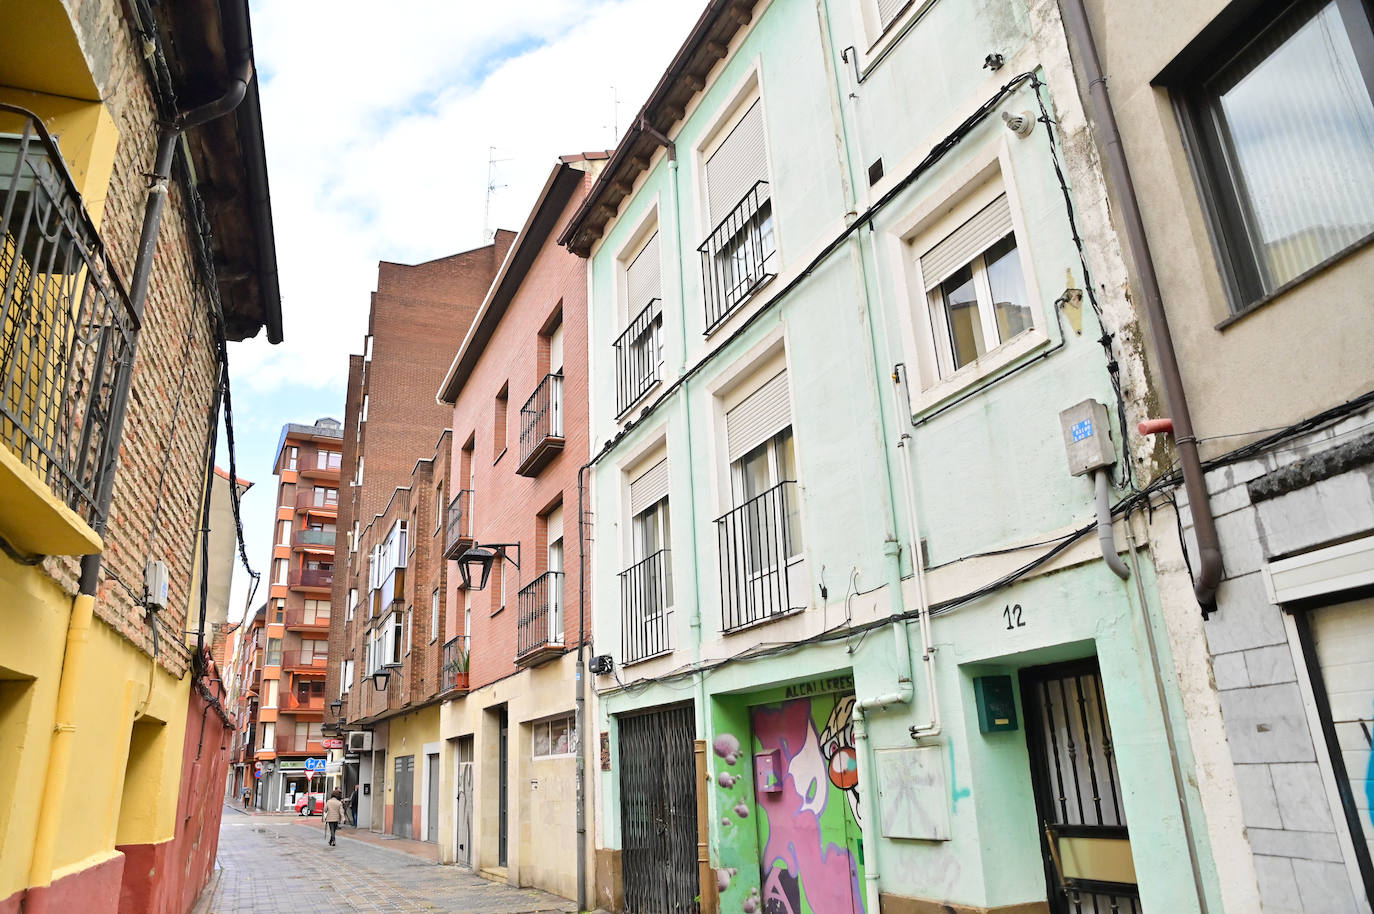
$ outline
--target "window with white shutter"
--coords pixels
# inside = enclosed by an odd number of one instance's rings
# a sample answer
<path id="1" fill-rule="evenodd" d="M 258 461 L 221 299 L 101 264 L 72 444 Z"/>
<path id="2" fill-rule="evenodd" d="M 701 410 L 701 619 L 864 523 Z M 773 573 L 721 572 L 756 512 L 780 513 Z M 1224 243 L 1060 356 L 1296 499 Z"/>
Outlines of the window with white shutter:
<path id="1" fill-rule="evenodd" d="M 764 126 L 761 101 L 756 98 L 746 112 L 707 159 L 705 167 L 708 219 L 712 225 L 717 224 L 742 201 L 749 190 L 758 182 L 767 178 Z"/>
<path id="2" fill-rule="evenodd" d="M 784 369 L 763 384 L 726 414 L 726 429 L 729 461 L 733 463 L 750 450 L 791 424 L 787 371 Z"/>
<path id="3" fill-rule="evenodd" d="M 663 377 L 661 277 L 659 235 L 655 230 L 625 267 L 626 309 L 627 324 L 615 343 L 617 379 L 617 415 L 623 414 Z"/>

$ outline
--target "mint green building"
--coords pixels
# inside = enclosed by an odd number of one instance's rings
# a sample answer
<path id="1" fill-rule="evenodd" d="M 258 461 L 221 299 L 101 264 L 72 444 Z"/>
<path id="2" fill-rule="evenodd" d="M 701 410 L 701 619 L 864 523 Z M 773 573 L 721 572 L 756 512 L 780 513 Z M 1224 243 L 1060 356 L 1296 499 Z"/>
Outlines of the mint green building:
<path id="1" fill-rule="evenodd" d="M 1104 198 L 1055 5 L 1017 0 L 772 0 L 711 3 L 560 239 L 589 259 L 592 461 L 586 509 L 597 700 L 584 737 L 600 748 L 600 776 L 592 786 L 598 903 L 630 912 L 1056 911 L 1219 911 L 1215 871 L 1141 516 L 1127 468 L 1150 455 L 1122 453 L 1121 416 L 1135 422 L 1148 404 L 1119 252 L 1107 237 Z"/>

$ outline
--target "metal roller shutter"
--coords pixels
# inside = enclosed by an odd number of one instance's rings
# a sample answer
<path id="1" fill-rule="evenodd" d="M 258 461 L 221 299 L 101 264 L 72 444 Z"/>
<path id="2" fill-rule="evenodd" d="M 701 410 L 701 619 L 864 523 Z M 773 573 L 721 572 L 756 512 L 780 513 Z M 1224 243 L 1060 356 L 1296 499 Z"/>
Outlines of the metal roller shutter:
<path id="1" fill-rule="evenodd" d="M 705 173 L 708 197 L 708 217 L 713 228 L 740 202 L 755 183 L 767 178 L 763 122 L 760 102 L 756 99 L 744 116 L 706 162 Z"/>
<path id="2" fill-rule="evenodd" d="M 646 470 L 630 483 L 630 506 L 631 516 L 636 515 L 668 496 L 669 486 L 668 466 L 666 458 Z"/>
<path id="3" fill-rule="evenodd" d="M 626 270 L 626 276 L 628 320 L 633 320 L 650 302 L 661 295 L 661 284 L 658 233 L 655 232 Z"/>
<path id="4" fill-rule="evenodd" d="M 920 257 L 920 264 L 925 287 L 928 291 L 1013 230 L 1009 205 L 1006 195 L 1002 194 Z"/>
<path id="5" fill-rule="evenodd" d="M 754 447 L 791 424 L 787 371 L 784 369 L 727 413 L 726 419 L 729 460 L 733 462 Z"/>

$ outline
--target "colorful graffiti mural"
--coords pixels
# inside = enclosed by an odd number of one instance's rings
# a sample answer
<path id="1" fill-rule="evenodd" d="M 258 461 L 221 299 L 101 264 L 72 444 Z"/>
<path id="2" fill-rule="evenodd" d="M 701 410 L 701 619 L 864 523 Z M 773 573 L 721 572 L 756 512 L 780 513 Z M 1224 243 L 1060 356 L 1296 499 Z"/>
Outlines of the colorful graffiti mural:
<path id="1" fill-rule="evenodd" d="M 864 911 L 858 775 L 853 736 L 853 695 L 829 694 L 795 699 L 751 709 L 753 767 L 760 877 L 759 888 L 742 900 L 742 911 L 769 914 L 859 914 Z M 738 741 L 731 736 L 729 746 L 717 741 L 716 754 L 725 760 L 742 754 Z M 749 805 L 738 801 L 731 811 L 742 821 L 749 814 Z M 733 872 L 721 880 L 727 885 Z M 732 786 L 737 778 L 727 774 Z"/>

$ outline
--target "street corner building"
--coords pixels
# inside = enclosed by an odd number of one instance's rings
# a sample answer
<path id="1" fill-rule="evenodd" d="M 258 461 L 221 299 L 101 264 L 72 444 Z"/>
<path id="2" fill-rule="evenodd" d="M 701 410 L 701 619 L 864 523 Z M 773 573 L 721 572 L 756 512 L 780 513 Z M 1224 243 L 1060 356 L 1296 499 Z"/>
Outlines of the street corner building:
<path id="1" fill-rule="evenodd" d="M 219 416 L 229 410 L 225 343 L 265 332 L 276 343 L 282 332 L 263 144 L 246 1 L 164 4 L 35 0 L 0 8 L 0 476 L 0 911 L 185 912 L 213 868 L 231 725 L 221 681 L 228 635 L 224 621 L 234 549 L 236 501 L 249 483 L 232 475 L 233 457 L 214 454 Z"/>

